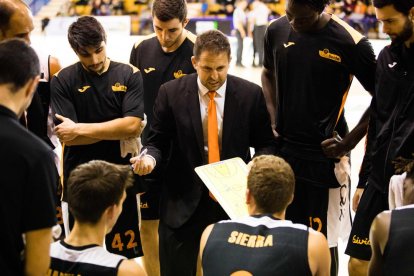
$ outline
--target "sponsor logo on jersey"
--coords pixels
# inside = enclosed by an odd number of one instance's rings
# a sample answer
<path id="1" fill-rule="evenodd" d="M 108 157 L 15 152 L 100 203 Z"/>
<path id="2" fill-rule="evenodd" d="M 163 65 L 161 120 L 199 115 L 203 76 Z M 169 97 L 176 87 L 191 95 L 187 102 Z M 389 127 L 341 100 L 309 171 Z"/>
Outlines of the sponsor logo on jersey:
<path id="1" fill-rule="evenodd" d="M 273 246 L 273 235 L 262 236 L 260 235 L 251 235 L 244 233 L 236 231 L 232 231 L 228 239 L 228 243 L 235 244 L 242 246 L 249 247 L 269 247 Z"/>
<path id="2" fill-rule="evenodd" d="M 84 93 L 85 91 L 91 87 L 92 86 L 83 86 L 83 87 L 78 89 L 78 90 L 80 93 Z"/>
<path id="3" fill-rule="evenodd" d="M 341 57 L 338 55 L 331 53 L 330 53 L 329 49 L 324 48 L 326 49 L 322 50 L 319 50 L 319 55 L 323 58 L 329 59 L 340 63 L 341 61 Z"/>
<path id="4" fill-rule="evenodd" d="M 140 207 L 141 209 L 145 209 L 149 208 L 148 202 L 142 203 L 144 202 L 140 202 Z"/>
<path id="5" fill-rule="evenodd" d="M 151 72 L 157 70 L 155 68 L 151 67 L 144 69 L 144 72 L 147 74 Z"/>
<path id="6" fill-rule="evenodd" d="M 174 72 L 174 77 L 177 79 L 182 77 L 188 74 L 185 74 L 181 71 L 183 70 L 179 70 L 176 72 Z"/>
<path id="7" fill-rule="evenodd" d="M 296 44 L 293 42 L 288 42 L 287 44 L 285 43 L 282 45 L 286 48 L 287 48 Z"/>
<path id="8" fill-rule="evenodd" d="M 127 87 L 128 86 L 122 85 L 118 82 L 116 83 L 114 83 L 116 84 L 112 86 L 113 93 L 114 92 L 125 92 L 127 91 Z"/>
<path id="9" fill-rule="evenodd" d="M 365 238 L 363 239 L 355 235 L 352 238 L 352 243 L 362 245 L 366 245 L 370 246 L 370 240 L 367 238 Z"/>
<path id="10" fill-rule="evenodd" d="M 396 64 L 397 66 L 397 62 L 393 62 L 392 64 L 388 64 L 389 69 L 390 68 L 393 68 Z"/>

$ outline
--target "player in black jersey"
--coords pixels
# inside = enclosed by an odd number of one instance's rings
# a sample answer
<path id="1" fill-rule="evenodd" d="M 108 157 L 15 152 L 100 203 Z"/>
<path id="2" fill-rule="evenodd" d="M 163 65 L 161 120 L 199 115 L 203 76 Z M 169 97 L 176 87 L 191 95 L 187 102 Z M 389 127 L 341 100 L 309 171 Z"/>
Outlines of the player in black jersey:
<path id="1" fill-rule="evenodd" d="M 391 37 L 391 45 L 385 47 L 378 55 L 375 84 L 375 91 L 371 105 L 371 116 L 368 131 L 366 152 L 364 158 L 363 165 L 364 170 L 360 176 L 360 187 L 355 194 L 359 202 L 347 247 L 345 253 L 351 256 L 349 264 L 349 275 L 366 275 L 368 263 L 371 257 L 371 250 L 369 238 L 369 230 L 372 222 L 377 214 L 389 208 L 388 195 L 390 179 L 395 173 L 393 162 L 400 157 L 409 159 L 414 151 L 414 56 L 414 0 L 374 0 L 373 2 L 378 20 L 383 23 L 383 30 Z"/>
<path id="2" fill-rule="evenodd" d="M 94 160 L 84 164 L 80 165 L 71 172 L 68 182 L 67 197 L 70 209 L 75 219 L 74 227 L 68 237 L 51 245 L 51 263 L 47 275 L 112 275 L 116 276 L 146 275 L 142 268 L 133 260 L 128 260 L 123 256 L 117 254 L 109 253 L 104 247 L 104 236 L 111 231 L 122 210 L 122 205 L 126 197 L 126 189 L 133 184 L 134 178 L 129 166 L 121 166 L 98 160 Z"/>
<path id="3" fill-rule="evenodd" d="M 328 241 L 334 255 L 337 248 L 337 240 L 341 230 L 345 230 L 342 236 L 346 237 L 351 227 L 350 219 L 349 200 L 350 178 L 348 173 L 350 164 L 347 154 L 365 135 L 368 123 L 369 113 L 365 112 L 359 123 L 349 134 L 343 107 L 354 75 L 368 92 L 374 91 L 375 57 L 369 41 L 337 16 L 322 12 L 329 0 L 287 0 L 286 15 L 273 22 L 268 28 L 265 38 L 265 51 L 264 68 L 262 74 L 262 84 L 275 132 L 280 142 L 278 152 L 293 168 L 296 178 L 295 200 L 287 209 L 286 217 L 294 222 L 306 224 L 327 235 Z M 337 263 L 333 257 L 332 274 L 336 275 Z"/>
<path id="4" fill-rule="evenodd" d="M 284 219 L 287 206 L 292 202 L 295 185 L 294 173 L 288 163 L 281 158 L 269 155 L 262 155 L 253 159 L 247 181 L 246 202 L 250 217 L 233 220 L 221 221 L 207 227 L 202 236 L 200 246 L 200 256 L 202 260 L 203 275 L 229 275 L 241 271 L 248 272 L 244 275 L 329 275 L 330 265 L 330 257 L 327 240 L 324 235 L 302 224 L 296 224 Z"/>
<path id="5" fill-rule="evenodd" d="M 152 11 L 153 22 L 155 34 L 150 35 L 135 44 L 131 52 L 130 59 L 130 63 L 140 69 L 143 78 L 144 92 L 144 107 L 148 122 L 141 136 L 144 145 L 146 144 L 147 136 L 153 120 L 153 108 L 158 92 L 160 86 L 166 82 L 196 72 L 191 62 L 191 58 L 193 54 L 193 47 L 196 36 L 184 28 L 188 24 L 186 0 L 155 0 L 153 4 Z M 159 275 L 158 234 L 160 189 L 159 186 L 162 182 L 162 168 L 150 176 L 145 177 L 147 191 L 141 195 L 141 234 L 144 253 L 144 264 L 149 275 Z M 164 164 L 168 162 L 166 157 Z"/>
<path id="6" fill-rule="evenodd" d="M 399 161 L 399 171 L 407 173 L 403 185 L 403 206 L 391 211 L 384 211 L 375 218 L 371 226 L 370 233 L 370 239 L 372 252 L 372 256 L 369 265 L 369 275 L 375 276 L 378 275 L 414 275 L 414 267 L 412 264 L 412 258 L 414 254 L 414 160 L 401 158 Z"/>
<path id="7" fill-rule="evenodd" d="M 81 17 L 69 27 L 68 38 L 72 48 L 77 55 L 80 61 L 61 70 L 52 80 L 52 107 L 56 117 L 56 124 L 55 131 L 63 146 L 63 185 L 70 173 L 77 165 L 85 163 L 91 160 L 103 160 L 117 164 L 129 164 L 130 153 L 126 157 L 121 157 L 121 140 L 140 136 L 140 123 L 144 116 L 142 93 L 142 79 L 139 70 L 133 66 L 112 61 L 106 55 L 106 34 L 100 23 L 94 17 Z M 138 216 L 137 203 L 135 186 L 127 190 L 128 195 L 123 205 L 123 211 L 112 232 L 106 236 L 106 244 L 110 252 L 120 254 L 130 258 L 142 255 L 139 242 Z M 65 192 L 62 199 L 65 200 Z"/>

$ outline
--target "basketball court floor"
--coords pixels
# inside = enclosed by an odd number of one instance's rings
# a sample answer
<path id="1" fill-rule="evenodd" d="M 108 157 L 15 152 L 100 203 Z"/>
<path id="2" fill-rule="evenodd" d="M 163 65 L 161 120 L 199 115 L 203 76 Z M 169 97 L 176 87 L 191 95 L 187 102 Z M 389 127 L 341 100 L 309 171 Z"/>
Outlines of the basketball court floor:
<path id="1" fill-rule="evenodd" d="M 63 67 L 67 66 L 78 61 L 76 56 L 70 47 L 65 35 L 59 36 L 52 36 L 34 35 L 32 38 L 32 45 L 43 52 L 48 53 L 59 59 Z M 358 122 L 360 117 L 369 105 L 372 97 L 363 88 L 358 81 L 354 78 L 345 107 L 345 115 L 351 130 Z M 232 61 L 229 73 L 251 81 L 261 85 L 260 74 L 261 76 L 261 68 L 255 68 L 251 67 L 252 61 L 252 41 L 248 37 L 244 42 L 243 60 L 244 68 L 235 66 L 235 55 L 237 46 L 235 38 L 230 38 L 232 49 Z M 114 36 L 108 35 L 107 48 L 107 56 L 115 61 L 128 62 L 129 58 L 130 52 L 135 42 L 139 41 L 143 37 L 133 36 L 126 37 L 124 36 Z M 364 145 L 365 139 L 363 139 L 351 153 L 352 168 L 351 177 L 351 182 L 354 188 L 350 191 L 352 197 L 358 180 L 358 174 L 364 151 Z M 346 246 L 346 241 L 339 241 L 339 256 L 340 260 L 339 275 L 344 276 L 348 275 L 347 268 L 348 256 L 343 253 Z M 376 56 L 384 46 L 390 43 L 388 40 L 371 40 Z"/>

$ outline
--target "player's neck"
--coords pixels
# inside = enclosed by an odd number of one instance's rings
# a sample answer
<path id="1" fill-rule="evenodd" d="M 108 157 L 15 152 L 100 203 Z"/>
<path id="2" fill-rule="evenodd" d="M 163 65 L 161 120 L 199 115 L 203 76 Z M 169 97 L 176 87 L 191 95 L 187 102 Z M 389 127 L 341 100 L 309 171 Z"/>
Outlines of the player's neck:
<path id="1" fill-rule="evenodd" d="M 168 53 L 176 51 L 182 44 L 186 38 L 187 36 L 187 32 L 189 32 L 185 29 L 183 29 L 181 34 L 179 38 L 180 39 L 177 39 L 176 43 L 175 43 L 169 47 L 162 47 L 162 50 L 166 53 Z"/>
<path id="2" fill-rule="evenodd" d="M 106 227 L 99 222 L 95 225 L 87 224 L 80 224 L 76 222 L 68 237 L 65 238 L 65 242 L 70 245 L 75 246 L 82 246 L 94 244 L 98 245 L 103 246 L 105 236 L 106 232 Z"/>

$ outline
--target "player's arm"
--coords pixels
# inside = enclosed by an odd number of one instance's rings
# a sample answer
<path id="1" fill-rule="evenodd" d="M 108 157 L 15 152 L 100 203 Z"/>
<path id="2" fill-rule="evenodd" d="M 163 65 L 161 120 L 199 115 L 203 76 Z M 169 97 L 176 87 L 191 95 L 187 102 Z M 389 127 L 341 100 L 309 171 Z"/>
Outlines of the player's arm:
<path id="1" fill-rule="evenodd" d="M 91 138 L 97 140 L 119 140 L 139 136 L 140 130 L 141 119 L 137 117 L 132 117 L 132 116 L 121 118 L 99 123 L 75 123 L 69 119 L 56 113 L 56 117 L 63 122 L 54 128 L 59 138 L 68 145 L 79 144 L 76 138 L 80 136 L 81 137 Z"/>
<path id="2" fill-rule="evenodd" d="M 52 241 L 52 233 L 51 228 L 46 228 L 42 229 L 25 232 L 25 236 L 26 240 L 25 255 L 24 273 L 26 276 L 37 275 L 46 275 L 48 269 L 50 264 L 50 245 Z"/>
<path id="3" fill-rule="evenodd" d="M 210 234 L 214 226 L 215 225 L 211 224 L 210 225 L 206 227 L 206 228 L 203 232 L 201 237 L 200 244 L 199 257 L 198 255 L 199 261 L 202 267 L 202 257 L 204 249 Z"/>
<path id="4" fill-rule="evenodd" d="M 141 175 L 145 175 L 152 172 L 156 165 L 160 163 L 164 155 L 169 153 L 172 140 L 176 132 L 175 127 L 176 124 L 174 118 L 169 102 L 167 89 L 166 90 L 165 84 L 160 87 L 158 95 L 155 102 L 153 115 L 153 119 L 145 148 L 141 151 L 147 151 L 141 158 L 140 156 L 129 159 L 134 168 L 134 173 Z"/>
<path id="5" fill-rule="evenodd" d="M 134 260 L 123 260 L 120 265 L 118 271 L 117 276 L 128 276 L 132 275 L 137 276 L 146 276 L 147 274 L 143 268 Z"/>
<path id="6" fill-rule="evenodd" d="M 370 115 L 370 110 L 371 109 L 367 108 L 360 119 L 357 125 L 341 140 L 339 140 L 333 137 L 325 140 L 320 144 L 324 153 L 328 158 L 339 158 L 343 156 L 353 149 L 366 134 L 368 127 Z"/>
<path id="7" fill-rule="evenodd" d="M 355 75 L 366 91 L 373 95 L 375 88 L 375 82 L 376 60 L 372 46 L 366 38 L 362 38 L 353 48 L 352 59 L 349 64 L 351 74 Z M 334 138 L 330 138 L 322 142 L 321 146 L 325 154 L 329 158 L 339 158 L 343 156 L 353 149 L 365 135 L 367 131 L 371 111 L 369 106 L 361 117 L 357 125 L 340 141 Z"/>
<path id="8" fill-rule="evenodd" d="M 310 230 L 309 232 L 308 245 L 308 259 L 309 265 L 312 275 L 322 276 L 326 276 L 330 275 L 331 258 L 328 243 L 325 237 L 322 233 Z"/>
<path id="9" fill-rule="evenodd" d="M 366 184 L 371 173 L 371 167 L 372 159 L 371 161 L 372 152 L 372 148 L 377 136 L 376 133 L 376 120 L 377 116 L 376 111 L 376 100 L 375 94 L 371 102 L 370 111 L 371 111 L 367 137 L 366 140 L 366 144 L 364 157 L 361 166 L 357 188 L 353 196 L 352 203 L 352 207 L 353 211 L 356 211 L 363 193 Z"/>
<path id="10" fill-rule="evenodd" d="M 382 269 L 383 261 L 383 255 L 385 246 L 388 240 L 390 223 L 391 219 L 391 211 L 386 211 L 379 214 L 374 220 L 371 226 L 370 231 L 370 240 L 372 252 L 372 256 L 369 264 L 368 271 L 368 275 L 372 275 L 379 276 L 383 275 Z"/>
<path id="11" fill-rule="evenodd" d="M 266 106 L 270 116 L 271 121 L 272 129 L 276 137 L 276 124 L 277 102 L 276 80 L 274 71 L 264 67 L 261 75 L 261 79 L 263 91 L 266 103 Z"/>

